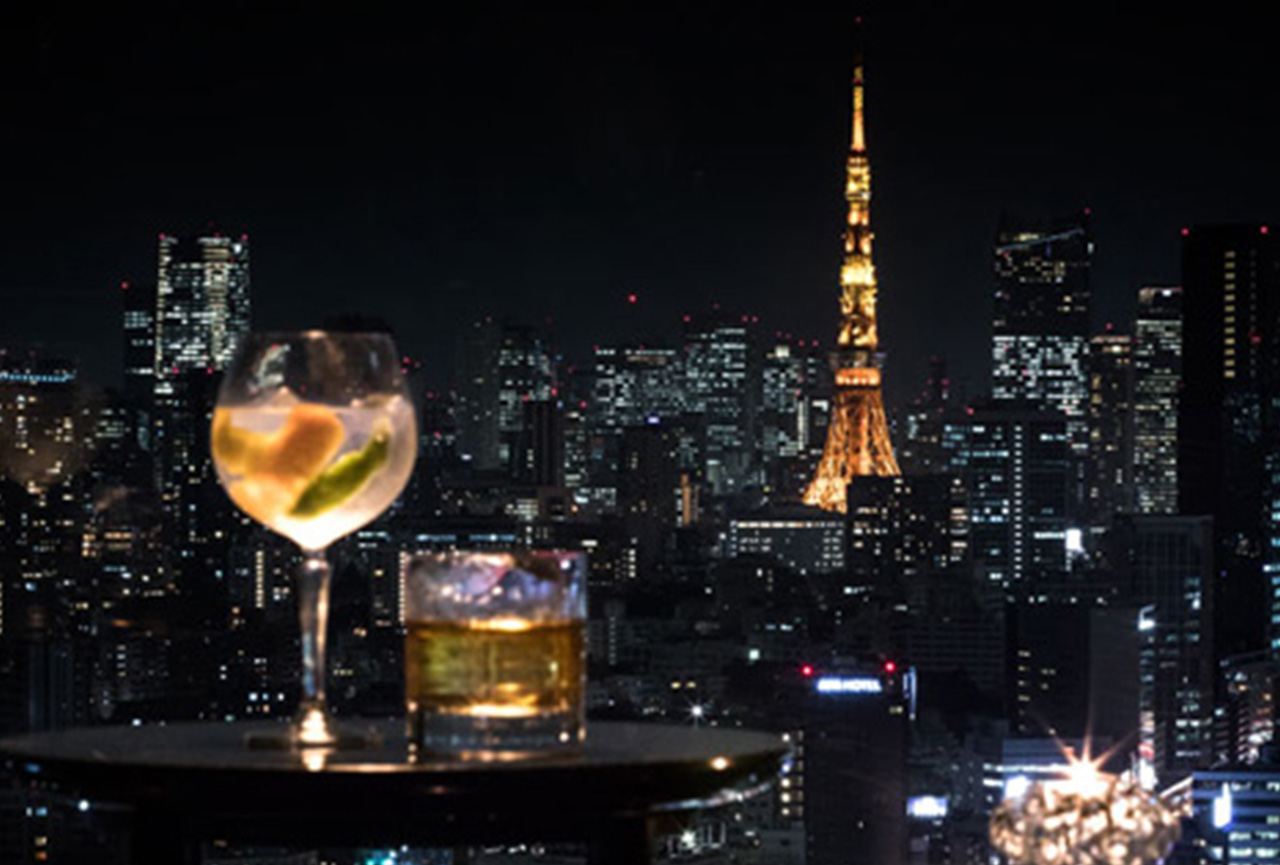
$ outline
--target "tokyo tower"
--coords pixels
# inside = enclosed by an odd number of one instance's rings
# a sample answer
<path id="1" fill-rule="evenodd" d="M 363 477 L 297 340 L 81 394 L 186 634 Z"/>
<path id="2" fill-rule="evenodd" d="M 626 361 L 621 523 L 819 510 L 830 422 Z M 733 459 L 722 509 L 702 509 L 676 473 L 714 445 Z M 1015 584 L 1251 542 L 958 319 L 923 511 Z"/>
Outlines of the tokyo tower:
<path id="1" fill-rule="evenodd" d="M 844 236 L 844 257 L 841 271 L 840 322 L 836 349 L 831 356 L 836 393 L 822 458 L 804 497 L 804 503 L 830 511 L 847 512 L 846 491 L 854 476 L 897 476 L 900 472 L 891 445 L 881 391 L 883 354 L 879 352 L 876 319 L 876 281 L 872 255 L 873 232 L 870 227 L 870 166 L 865 147 L 863 120 L 864 93 L 862 52 L 858 53 L 854 68 L 852 141 L 847 160 L 845 196 L 849 206 Z"/>

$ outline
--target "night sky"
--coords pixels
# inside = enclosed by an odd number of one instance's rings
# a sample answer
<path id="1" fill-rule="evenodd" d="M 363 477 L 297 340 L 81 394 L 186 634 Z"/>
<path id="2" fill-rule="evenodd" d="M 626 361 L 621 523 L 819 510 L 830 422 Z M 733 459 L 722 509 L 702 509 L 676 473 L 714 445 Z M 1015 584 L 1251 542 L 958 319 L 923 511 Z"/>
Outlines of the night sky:
<path id="1" fill-rule="evenodd" d="M 1068 4 L 999 17 L 964 5 L 926 14 L 851 7 L 839 16 L 783 15 L 774 6 L 704 4 L 674 15 L 554 15 L 530 4 L 430 16 L 369 12 L 287 14 L 215 4 L 169 4 L 146 16 L 109 9 L 90 17 L 52 12 L 7 26 L 0 42 L 0 145 L 7 154 L 0 180 L 0 345 L 32 344 L 79 357 L 89 378 L 111 385 L 119 377 L 119 281 L 154 279 L 156 234 L 218 230 L 250 233 L 256 325 L 284 329 L 312 326 L 331 314 L 354 312 L 390 320 L 404 349 L 427 362 L 429 381 L 445 382 L 456 330 L 486 312 L 547 321 L 570 356 L 584 357 L 592 342 L 675 340 L 681 315 L 712 304 L 757 313 L 769 326 L 828 343 L 834 338 L 855 16 L 864 15 L 881 330 L 891 398 L 917 390 L 929 354 L 942 354 L 972 396 L 984 387 L 989 338 L 991 241 L 1001 210 L 1038 216 L 1091 208 L 1095 238 L 1095 323 L 1126 327 L 1138 287 L 1178 282 L 1178 229 L 1200 222 L 1275 220 L 1280 214 L 1280 150 L 1273 129 L 1280 64 L 1271 55 L 1275 20 L 1215 11 L 1113 19 Z"/>

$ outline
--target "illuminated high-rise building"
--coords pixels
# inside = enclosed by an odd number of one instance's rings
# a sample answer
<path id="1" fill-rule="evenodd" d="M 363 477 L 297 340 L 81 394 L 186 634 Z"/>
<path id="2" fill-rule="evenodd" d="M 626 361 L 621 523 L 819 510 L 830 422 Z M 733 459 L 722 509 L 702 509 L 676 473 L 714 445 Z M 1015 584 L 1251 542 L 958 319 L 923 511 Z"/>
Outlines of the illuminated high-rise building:
<path id="1" fill-rule="evenodd" d="M 709 490 L 715 494 L 731 494 L 752 482 L 756 442 L 756 417 L 759 401 L 761 366 L 757 342 L 758 317 L 714 311 L 686 317 L 684 324 L 683 368 L 686 409 L 701 450 L 699 461 Z"/>
<path id="2" fill-rule="evenodd" d="M 515 472 L 520 439 L 527 429 L 527 402 L 550 402 L 557 394 L 554 357 L 545 334 L 538 328 L 523 325 L 505 324 L 501 327 L 498 341 L 496 363 L 498 409 L 497 416 L 499 435 L 498 447 L 500 464 Z"/>
<path id="3" fill-rule="evenodd" d="M 157 398 L 164 398 L 175 394 L 175 378 L 192 369 L 210 369 L 220 372 L 228 364 L 241 338 L 249 332 L 251 317 L 249 270 L 249 247 L 247 234 L 233 238 L 217 235 L 183 239 L 162 233 L 159 240 L 159 257 L 155 314 L 155 384 Z"/>
<path id="4" fill-rule="evenodd" d="M 1061 413 L 1010 404 L 994 403 L 967 408 L 950 416 L 943 422 L 942 443 L 949 471 L 961 476 L 968 491 L 969 551 L 975 565 L 991 582 L 1004 587 L 1035 585 L 1063 574 L 1080 539 L 1071 529 L 1069 510 L 1072 470 L 1066 418 Z"/>
<path id="5" fill-rule="evenodd" d="M 1280 351 L 1280 243 L 1264 224 L 1193 226 L 1182 237 L 1183 339 L 1182 387 L 1178 407 L 1178 448 L 1179 508 L 1183 514 L 1212 514 L 1217 545 L 1220 657 L 1263 648 L 1270 629 L 1272 650 L 1280 649 L 1280 546 L 1280 518 L 1275 516 L 1280 498 Z M 1262 611 L 1270 609 L 1270 623 Z"/>
<path id="6" fill-rule="evenodd" d="M 69 361 L 28 352 L 0 351 L 0 563 L 0 637 L 24 629 L 33 609 L 49 610 L 50 625 L 64 598 L 75 588 L 80 549 L 76 543 L 86 510 L 69 490 L 85 455 L 77 425 L 83 426 L 76 367 Z"/>
<path id="7" fill-rule="evenodd" d="M 545 336 L 535 327 L 485 319 L 460 334 L 457 343 L 458 446 L 461 457 L 480 470 L 500 469 L 513 472 L 526 419 L 525 402 L 550 400 L 557 395 L 553 356 Z"/>
<path id="8" fill-rule="evenodd" d="M 992 376 L 992 396 L 998 401 L 1026 402 L 1064 412 L 1078 433 L 1072 444 L 1082 444 L 1088 391 L 1084 369 L 1088 348 L 1091 256 L 1093 249 L 1086 213 L 1044 221 L 1002 219 L 996 237 L 994 264 L 996 280 Z"/>
<path id="9" fill-rule="evenodd" d="M 806 433 L 810 403 L 806 397 L 809 375 L 807 367 L 809 360 L 804 351 L 779 338 L 764 353 L 761 380 L 759 453 L 764 476 L 766 492 L 793 499 L 804 489 L 812 470 L 805 458 L 807 448 Z"/>
<path id="10" fill-rule="evenodd" d="M 211 411 L 213 405 L 193 404 L 197 396 L 188 392 L 188 385 L 201 374 L 212 375 L 222 371 L 228 364 L 238 343 L 250 330 L 249 248 L 247 235 L 234 239 L 217 235 L 185 239 L 161 233 L 158 248 L 158 273 L 155 294 L 153 379 L 155 407 L 154 431 L 156 442 L 159 486 L 162 498 L 171 501 L 179 484 L 196 481 L 190 475 L 203 473 L 209 466 L 207 453 L 196 452 L 193 431 Z M 137 309 L 127 321 L 139 337 L 145 314 Z"/>
<path id="11" fill-rule="evenodd" d="M 171 558 L 162 582 L 184 577 L 189 588 L 197 580 L 219 581 L 223 575 L 225 554 L 230 542 L 225 533 L 230 520 L 238 518 L 219 492 L 209 452 L 209 427 L 216 398 L 218 374 L 226 368 L 240 342 L 250 329 L 249 243 L 246 234 L 233 238 L 216 234 L 184 238 L 163 234 L 159 235 L 154 324 L 154 392 L 151 447 L 156 487 L 165 522 L 166 540 Z"/>
<path id="12" fill-rule="evenodd" d="M 1134 455 L 1132 460 L 1135 512 L 1145 514 L 1172 514 L 1177 512 L 1178 466 L 1177 458 L 1178 404 L 1182 370 L 1182 291 L 1180 287 L 1146 287 L 1139 290 L 1133 349 L 1134 394 L 1133 411 Z"/>
<path id="13" fill-rule="evenodd" d="M 942 423 L 951 399 L 951 383 L 947 373 L 946 361 L 937 356 L 929 358 L 929 371 L 924 388 L 905 408 L 900 417 L 899 458 L 904 474 L 928 474 L 943 471 L 944 457 L 941 448 Z"/>
<path id="14" fill-rule="evenodd" d="M 600 428 L 610 430 L 645 425 L 653 419 L 668 422 L 676 420 L 686 409 L 686 390 L 684 386 L 684 369 L 680 352 L 671 348 L 648 346 L 596 346 L 594 350 L 594 375 L 592 385 L 593 412 Z"/>
<path id="15" fill-rule="evenodd" d="M 877 284 L 872 256 L 873 233 L 870 226 L 871 171 L 865 144 L 863 109 L 864 101 L 863 62 L 859 52 L 854 68 L 852 140 L 846 164 L 845 196 L 848 204 L 844 241 L 844 259 L 841 271 L 841 321 L 832 362 L 835 378 L 835 397 L 822 458 L 804 497 L 804 502 L 831 511 L 847 511 L 847 487 L 854 477 L 899 475 L 899 468 L 892 449 L 881 391 L 881 374 L 884 357 L 880 351 L 876 313 Z"/>
<path id="16" fill-rule="evenodd" d="M 83 449 L 77 437 L 78 402 L 77 371 L 72 361 L 31 353 L 0 351 L 0 479 L 17 483 L 33 492 L 67 481 L 77 468 Z"/>
<path id="17" fill-rule="evenodd" d="M 1280 692 L 1280 663 L 1263 651 L 1223 659 L 1219 666 L 1226 696 L 1215 709 L 1214 724 L 1214 754 L 1216 762 L 1255 763 L 1262 757 L 1264 750 L 1274 751 L 1278 709 L 1276 699 Z"/>

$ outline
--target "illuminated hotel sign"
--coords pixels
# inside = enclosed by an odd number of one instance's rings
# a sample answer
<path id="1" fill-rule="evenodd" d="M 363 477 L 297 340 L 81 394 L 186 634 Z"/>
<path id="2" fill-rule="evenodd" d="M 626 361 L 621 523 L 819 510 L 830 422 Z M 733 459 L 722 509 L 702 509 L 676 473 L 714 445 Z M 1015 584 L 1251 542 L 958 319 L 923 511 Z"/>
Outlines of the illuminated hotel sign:
<path id="1" fill-rule="evenodd" d="M 949 811 L 947 798 L 927 795 L 908 798 L 907 804 L 907 812 L 910 817 L 921 819 L 930 819 L 945 818 Z"/>
<path id="2" fill-rule="evenodd" d="M 815 685 L 816 692 L 824 694 L 877 694 L 883 692 L 883 686 L 879 678 L 869 677 L 846 677 L 827 676 L 817 679 Z"/>

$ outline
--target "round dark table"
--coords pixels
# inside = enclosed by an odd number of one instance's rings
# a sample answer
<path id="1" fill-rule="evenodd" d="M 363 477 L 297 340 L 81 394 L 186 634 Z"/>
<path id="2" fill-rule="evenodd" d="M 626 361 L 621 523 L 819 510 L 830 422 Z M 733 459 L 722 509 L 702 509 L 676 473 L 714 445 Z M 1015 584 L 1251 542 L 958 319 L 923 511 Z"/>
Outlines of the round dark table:
<path id="1" fill-rule="evenodd" d="M 775 780 L 790 752 L 779 736 L 745 731 L 626 723 L 592 723 L 584 750 L 577 756 L 504 762 L 412 761 L 400 721 L 365 724 L 376 743 L 360 750 L 316 752 L 247 748 L 246 735 L 281 728 L 265 723 L 208 723 L 76 729 L 0 739 L 0 757 L 6 770 L 85 798 L 131 806 L 135 810 L 134 865 L 198 863 L 202 842 L 216 839 L 251 844 L 329 846 L 453 845 L 586 841 L 591 862 L 630 863 L 651 861 L 652 823 L 659 815 L 727 803 L 759 792 Z"/>

